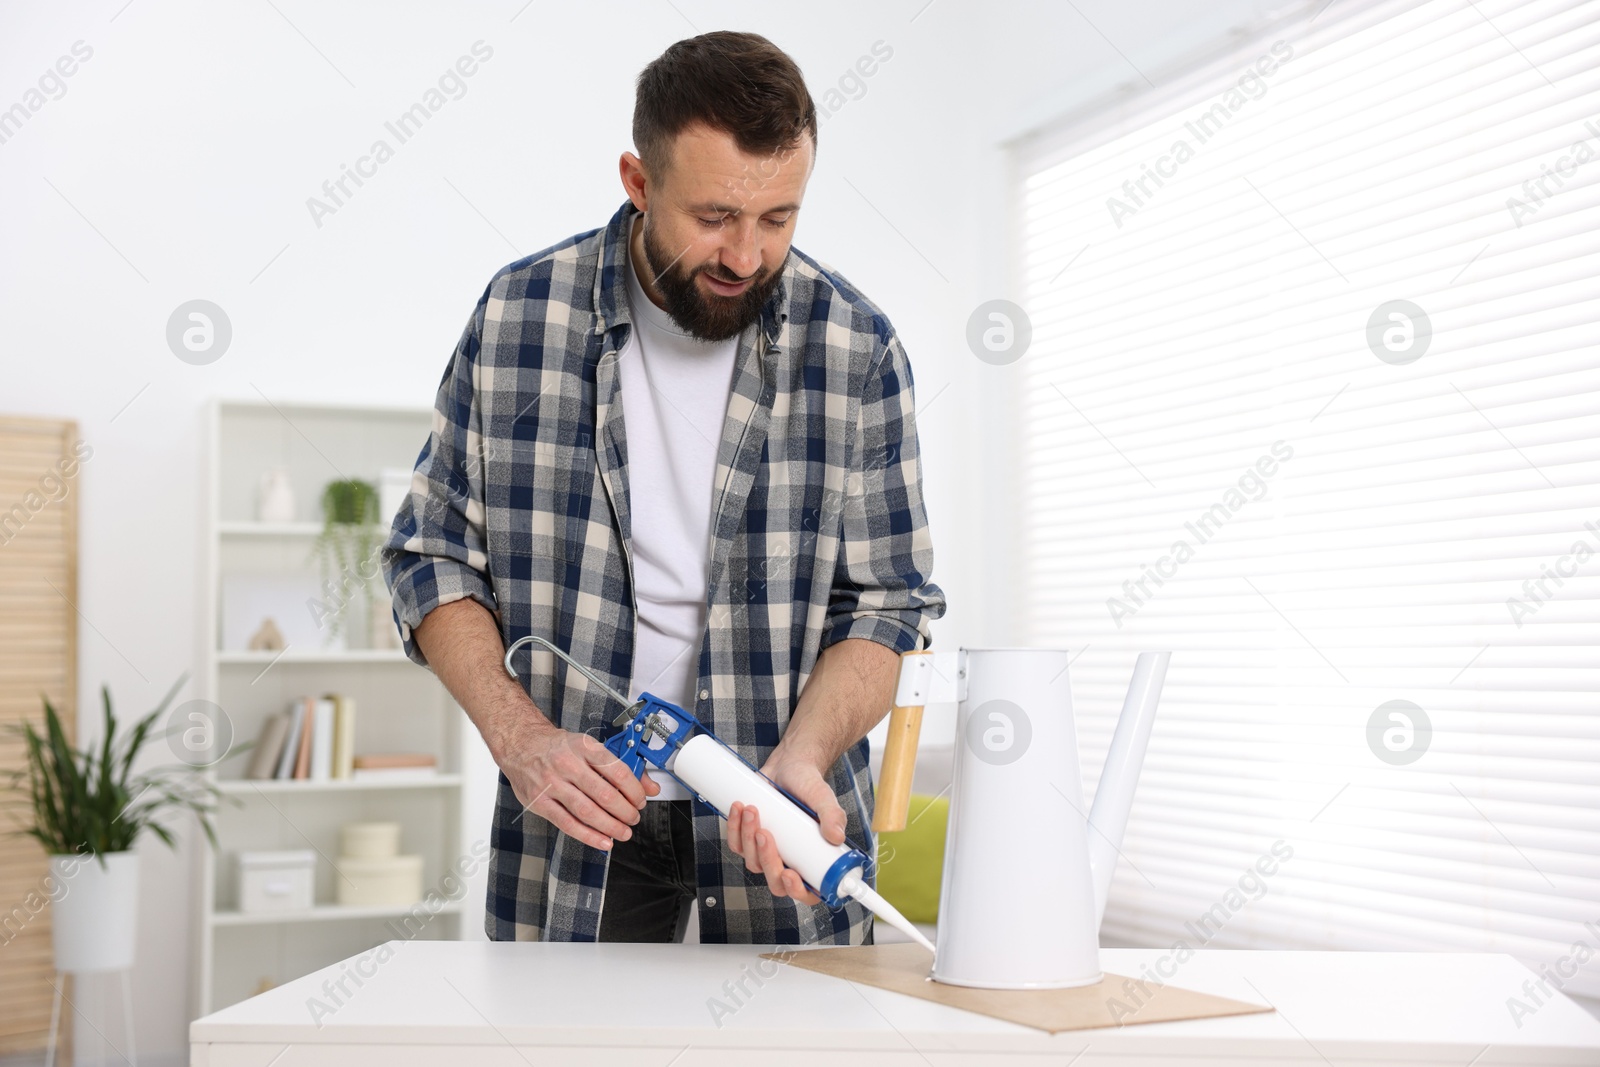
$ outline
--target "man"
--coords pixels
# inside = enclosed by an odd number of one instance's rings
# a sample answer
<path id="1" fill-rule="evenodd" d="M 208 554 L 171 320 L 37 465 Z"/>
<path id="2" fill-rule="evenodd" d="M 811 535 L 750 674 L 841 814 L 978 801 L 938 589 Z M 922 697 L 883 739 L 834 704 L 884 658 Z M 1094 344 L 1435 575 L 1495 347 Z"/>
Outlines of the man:
<path id="1" fill-rule="evenodd" d="M 727 744 L 818 813 L 825 838 L 871 850 L 872 791 L 865 734 L 888 710 L 900 653 L 927 646 L 946 599 L 930 578 L 932 553 L 921 492 L 910 366 L 887 317 L 836 272 L 790 246 L 816 149 L 817 115 L 798 68 L 781 50 L 755 34 L 717 32 L 676 43 L 639 75 L 633 133 L 637 150 L 619 161 L 626 200 L 608 223 L 504 267 L 483 293 L 440 384 L 435 422 L 383 555 L 406 653 L 432 668 L 479 729 L 502 772 L 492 834 L 486 931 L 493 940 L 682 940 L 694 900 L 703 942 L 871 944 L 870 914 L 854 901 L 833 913 L 782 863 L 755 809 L 720 816 L 665 775 L 636 780 L 601 746 L 620 707 L 542 648 L 510 678 L 500 664 L 505 647 L 530 632 L 550 640 L 631 698 L 646 690 L 689 709 Z"/>

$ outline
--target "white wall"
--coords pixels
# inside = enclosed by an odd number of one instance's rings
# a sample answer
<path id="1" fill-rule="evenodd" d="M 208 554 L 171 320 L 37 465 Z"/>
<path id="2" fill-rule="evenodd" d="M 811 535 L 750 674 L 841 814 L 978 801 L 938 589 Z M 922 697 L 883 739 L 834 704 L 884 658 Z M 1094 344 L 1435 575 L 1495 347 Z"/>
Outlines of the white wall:
<path id="1" fill-rule="evenodd" d="M 1007 294 L 1004 135 L 1119 83 L 1158 79 L 1163 62 L 1256 17 L 1266 1 L 1078 0 L 1076 6 L 1015 0 L 759 5 L 683 0 L 584 5 L 499 3 L 333 7 L 292 0 L 226 6 L 163 0 L 103 0 L 83 5 L 7 6 L 0 19 L 0 109 L 11 106 L 80 39 L 94 52 L 0 149 L 0 411 L 75 418 L 95 453 L 76 483 L 82 509 L 80 681 L 84 702 L 107 682 L 126 711 L 151 706 L 175 676 L 195 667 L 201 404 L 210 395 L 427 404 L 479 292 L 501 264 L 606 221 L 622 200 L 616 158 L 631 146 L 632 79 L 673 40 L 717 28 L 761 31 L 797 58 L 819 100 L 880 39 L 894 50 L 858 95 L 825 121 L 796 245 L 842 270 L 890 314 L 914 362 L 938 580 L 952 603 L 935 636 L 940 646 L 1008 640 L 1005 560 L 985 548 L 1004 527 L 1003 399 L 1010 369 L 982 365 L 964 346 L 965 319 L 978 302 Z M 141 1054 L 185 1055 L 190 931 L 189 858 L 145 842 L 139 963 L 135 991 Z M 480 38 L 495 51 L 453 99 L 335 214 L 315 225 L 306 204 Z M 235 331 L 229 352 L 208 367 L 181 363 L 165 344 L 166 321 L 178 304 L 199 297 L 221 304 Z M 86 982 L 79 1007 L 98 1026 L 121 1032 L 114 1001 Z M 77 1045 L 87 1059 L 103 1048 L 81 1017 Z"/>

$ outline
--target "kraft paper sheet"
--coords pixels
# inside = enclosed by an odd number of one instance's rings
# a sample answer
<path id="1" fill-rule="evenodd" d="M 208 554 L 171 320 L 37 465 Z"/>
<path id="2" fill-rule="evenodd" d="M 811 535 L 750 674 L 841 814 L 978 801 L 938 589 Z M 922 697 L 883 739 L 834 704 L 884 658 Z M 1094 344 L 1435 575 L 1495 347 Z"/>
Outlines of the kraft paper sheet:
<path id="1" fill-rule="evenodd" d="M 930 980 L 931 959 L 926 949 L 912 942 L 880 945 L 823 948 L 760 954 L 786 964 L 1055 1033 L 1065 1031 L 1265 1012 L 1275 1009 L 1169 985 L 1157 986 L 1147 981 L 1142 991 L 1130 985 L 1124 990 L 1125 977 L 1107 973 L 1097 985 L 1055 990 L 1011 990 L 968 988 Z"/>

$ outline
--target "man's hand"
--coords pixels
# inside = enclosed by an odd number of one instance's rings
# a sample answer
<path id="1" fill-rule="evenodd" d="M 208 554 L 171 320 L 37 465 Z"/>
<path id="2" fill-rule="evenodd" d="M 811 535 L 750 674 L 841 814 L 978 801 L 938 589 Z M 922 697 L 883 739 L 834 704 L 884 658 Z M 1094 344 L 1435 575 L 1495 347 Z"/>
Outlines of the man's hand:
<path id="1" fill-rule="evenodd" d="M 839 641 L 822 651 L 781 740 L 761 769 L 764 774 L 817 813 L 825 841 L 843 845 L 847 817 L 823 775 L 887 713 L 900 658 L 895 651 L 873 641 L 853 638 Z M 761 829 L 758 811 L 736 802 L 729 813 L 727 834 L 730 849 L 745 860 L 749 872 L 765 874 L 774 896 L 791 896 L 807 906 L 822 903 L 817 895 L 805 889 L 801 875 L 784 864 L 770 835 Z"/>
<path id="2" fill-rule="evenodd" d="M 745 860 L 748 871 L 765 875 L 774 896 L 793 896 L 799 903 L 811 905 L 821 904 L 821 898 L 805 889 L 801 874 L 784 864 L 770 834 L 761 828 L 758 809 L 735 802 L 727 820 L 728 847 Z M 824 839 L 833 844 L 842 844 L 845 838 L 846 816 L 817 764 L 809 759 L 784 753 L 781 745 L 762 767 L 762 773 L 796 797 L 818 814 Z"/>
<path id="3" fill-rule="evenodd" d="M 415 641 L 433 670 L 479 730 L 489 750 L 524 807 L 592 847 L 609 850 L 613 839 L 628 839 L 647 796 L 657 795 L 661 788 L 647 776 L 638 780 L 596 738 L 559 729 L 537 708 L 518 682 L 503 667 L 504 647 L 496 619 L 485 607 L 468 598 L 435 607 L 414 629 Z"/>
<path id="4" fill-rule="evenodd" d="M 613 839 L 625 840 L 631 837 L 630 826 L 638 823 L 647 797 L 656 795 L 662 788 L 647 775 L 637 780 L 624 764 L 592 736 L 530 723 L 507 742 L 498 761 L 524 809 L 546 818 L 560 830 L 595 848 L 610 849 Z"/>

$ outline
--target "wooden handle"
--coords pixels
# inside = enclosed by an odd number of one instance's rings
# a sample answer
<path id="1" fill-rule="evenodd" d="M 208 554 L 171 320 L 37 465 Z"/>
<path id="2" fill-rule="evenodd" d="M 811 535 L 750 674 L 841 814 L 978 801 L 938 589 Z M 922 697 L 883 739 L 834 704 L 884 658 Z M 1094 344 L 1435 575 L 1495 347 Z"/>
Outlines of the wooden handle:
<path id="1" fill-rule="evenodd" d="M 894 706 L 891 711 L 880 775 L 875 797 L 873 831 L 899 831 L 906 827 L 917 750 L 924 708 L 919 706 Z M 902 653 L 902 664 L 905 657 L 930 654 L 925 652 Z"/>

